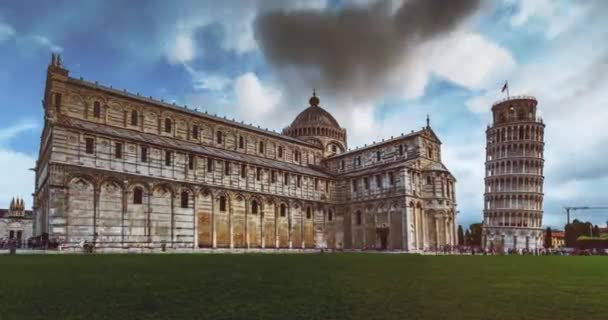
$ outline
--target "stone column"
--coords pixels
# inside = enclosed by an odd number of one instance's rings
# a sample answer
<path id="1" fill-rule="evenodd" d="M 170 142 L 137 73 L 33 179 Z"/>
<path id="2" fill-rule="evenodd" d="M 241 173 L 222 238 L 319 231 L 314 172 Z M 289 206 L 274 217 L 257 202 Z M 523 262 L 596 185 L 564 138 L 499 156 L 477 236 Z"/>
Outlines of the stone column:
<path id="1" fill-rule="evenodd" d="M 193 194 L 193 243 L 193 249 L 196 249 L 198 246 L 198 221 L 197 212 L 198 194 L 198 190 L 194 190 L 196 191 Z"/>
<path id="2" fill-rule="evenodd" d="M 439 224 L 438 219 L 435 215 L 433 218 L 434 221 L 435 231 L 434 237 L 435 235 L 435 250 L 438 247 L 439 243 L 439 230 L 438 228 Z"/>
<path id="3" fill-rule="evenodd" d="M 261 205 L 259 205 L 260 217 L 260 232 L 261 238 L 260 240 L 261 248 L 265 248 L 265 233 L 264 224 L 265 224 L 264 220 L 265 218 L 264 216 L 263 201 Z"/>
<path id="4" fill-rule="evenodd" d="M 417 208 L 420 213 L 421 217 L 422 227 L 422 247 L 423 251 L 427 246 L 428 248 L 427 233 L 427 219 L 426 214 L 422 208 Z"/>
<path id="5" fill-rule="evenodd" d="M 229 201 L 228 209 L 229 217 L 228 215 L 229 229 L 229 244 L 230 249 L 233 249 L 234 247 L 234 242 L 233 225 L 232 221 L 233 215 L 233 211 L 232 198 L 231 200 L 230 198 L 226 200 Z"/>
<path id="6" fill-rule="evenodd" d="M 250 200 L 249 202 L 246 198 L 244 199 L 245 205 L 245 227 L 244 225 L 245 232 L 245 236 L 246 248 L 249 249 L 250 247 L 250 242 L 248 226 L 249 213 L 250 207 L 249 209 L 250 204 Z M 260 210 L 259 205 L 258 204 L 258 214 Z"/>
<path id="7" fill-rule="evenodd" d="M 443 217 L 444 229 L 444 243 L 445 245 L 449 245 L 450 244 L 448 228 L 449 228 L 449 224 L 447 216 L 445 216 Z"/>
<path id="8" fill-rule="evenodd" d="M 217 248 L 217 235 L 215 221 L 216 212 L 215 209 L 215 203 L 216 199 L 213 193 L 210 193 L 211 201 L 211 217 L 212 237 L 212 248 Z"/>
<path id="9" fill-rule="evenodd" d="M 275 238 L 275 249 L 279 248 L 279 244 L 278 227 L 278 207 L 276 203 L 274 203 L 274 222 L 275 234 L 274 232 Z"/>

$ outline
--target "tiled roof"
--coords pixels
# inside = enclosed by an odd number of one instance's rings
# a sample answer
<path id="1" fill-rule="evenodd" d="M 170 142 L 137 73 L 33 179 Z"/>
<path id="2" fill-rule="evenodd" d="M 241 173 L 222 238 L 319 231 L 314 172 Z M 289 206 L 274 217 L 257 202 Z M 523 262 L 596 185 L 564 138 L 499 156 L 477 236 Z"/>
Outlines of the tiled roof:
<path id="1" fill-rule="evenodd" d="M 198 144 L 167 137 L 121 128 L 98 124 L 74 118 L 61 117 L 59 124 L 66 127 L 104 135 L 114 136 L 123 139 L 132 140 L 161 147 L 169 147 L 199 154 L 206 156 L 251 164 L 263 167 L 267 167 L 279 170 L 293 172 L 304 175 L 316 176 L 326 178 L 331 176 L 321 171 L 299 165 L 237 152 Z"/>
<path id="2" fill-rule="evenodd" d="M 247 130 L 253 131 L 261 134 L 268 135 L 294 143 L 296 143 L 307 146 L 312 148 L 319 149 L 319 146 L 291 137 L 267 129 L 263 129 L 258 126 L 250 125 L 240 122 L 201 112 L 161 101 L 156 100 L 151 97 L 146 97 L 131 93 L 125 90 L 121 91 L 116 89 L 87 81 L 82 79 L 78 79 L 70 77 L 69 81 L 75 84 L 110 93 L 127 98 L 140 101 L 140 102 L 147 103 L 185 113 L 217 122 Z"/>

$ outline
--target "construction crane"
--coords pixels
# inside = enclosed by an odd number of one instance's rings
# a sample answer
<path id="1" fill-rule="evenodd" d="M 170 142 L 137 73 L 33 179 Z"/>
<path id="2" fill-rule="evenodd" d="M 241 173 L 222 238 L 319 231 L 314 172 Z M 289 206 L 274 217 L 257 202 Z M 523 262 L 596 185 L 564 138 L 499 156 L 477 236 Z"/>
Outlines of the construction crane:
<path id="1" fill-rule="evenodd" d="M 608 209 L 608 206 L 588 207 L 590 206 L 582 206 L 578 207 L 564 207 L 565 210 L 567 215 L 567 224 L 570 224 L 570 213 L 571 211 L 584 210 L 595 210 Z"/>

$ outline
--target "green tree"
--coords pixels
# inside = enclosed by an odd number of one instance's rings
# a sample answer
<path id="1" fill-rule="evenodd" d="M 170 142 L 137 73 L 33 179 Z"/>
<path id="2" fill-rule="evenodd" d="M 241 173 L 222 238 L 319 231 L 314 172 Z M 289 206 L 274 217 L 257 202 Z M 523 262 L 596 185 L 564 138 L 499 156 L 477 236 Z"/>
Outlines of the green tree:
<path id="1" fill-rule="evenodd" d="M 465 245 L 464 234 L 464 233 L 463 229 L 461 225 L 458 225 L 457 235 L 458 237 L 458 245 Z"/>
<path id="2" fill-rule="evenodd" d="M 592 236 L 595 237 L 600 237 L 600 230 L 598 225 L 595 225 L 592 230 Z"/>
<path id="3" fill-rule="evenodd" d="M 545 233 L 544 246 L 547 250 L 548 249 L 553 247 L 552 242 L 552 229 L 549 227 L 548 226 Z"/>
<path id="4" fill-rule="evenodd" d="M 593 225 L 589 222 L 582 222 L 577 219 L 573 219 L 572 223 L 566 225 L 565 230 L 565 247 L 576 247 L 578 237 L 583 236 L 592 236 Z"/>
<path id="5" fill-rule="evenodd" d="M 471 224 L 469 228 L 470 232 L 470 240 L 469 245 L 474 246 L 481 246 L 482 238 L 482 223 L 473 223 L 475 224 Z"/>

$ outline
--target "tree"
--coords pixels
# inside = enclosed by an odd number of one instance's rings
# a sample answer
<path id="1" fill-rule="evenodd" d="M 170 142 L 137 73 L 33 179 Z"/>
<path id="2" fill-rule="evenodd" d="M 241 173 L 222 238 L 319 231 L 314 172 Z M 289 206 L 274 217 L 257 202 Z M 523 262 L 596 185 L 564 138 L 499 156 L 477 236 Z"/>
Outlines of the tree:
<path id="1" fill-rule="evenodd" d="M 467 245 L 474 246 L 481 246 L 482 238 L 482 223 L 473 223 L 475 224 L 471 224 L 469 228 L 470 232 L 470 241 Z"/>
<path id="2" fill-rule="evenodd" d="M 463 229 L 461 225 L 458 225 L 457 235 L 458 237 L 458 245 L 465 245 L 464 236 L 464 234 Z"/>
<path id="3" fill-rule="evenodd" d="M 544 246 L 547 250 L 548 249 L 553 247 L 552 240 L 552 229 L 549 227 L 548 226 L 545 233 Z"/>
<path id="4" fill-rule="evenodd" d="M 598 225 L 595 225 L 592 230 L 592 237 L 600 237 L 600 230 Z"/>
<path id="5" fill-rule="evenodd" d="M 592 232 L 593 226 L 590 222 L 582 222 L 577 219 L 573 219 L 572 223 L 566 225 L 565 230 L 565 247 L 576 247 L 578 237 L 583 236 L 592 236 Z"/>

